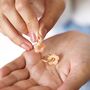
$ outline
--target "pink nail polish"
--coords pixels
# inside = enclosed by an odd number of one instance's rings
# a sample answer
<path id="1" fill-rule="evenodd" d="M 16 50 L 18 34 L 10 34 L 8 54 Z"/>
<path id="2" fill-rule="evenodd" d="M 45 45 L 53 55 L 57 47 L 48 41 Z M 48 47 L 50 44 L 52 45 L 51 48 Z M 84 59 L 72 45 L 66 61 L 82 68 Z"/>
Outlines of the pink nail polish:
<path id="1" fill-rule="evenodd" d="M 23 43 L 22 45 L 21 43 L 21 47 L 25 49 L 26 50 L 30 50 L 30 48 L 27 44 Z"/>
<path id="2" fill-rule="evenodd" d="M 31 48 L 29 49 L 33 49 L 33 44 L 32 46 L 31 42 L 26 41 L 25 43 Z"/>
<path id="3" fill-rule="evenodd" d="M 36 36 L 34 33 L 30 33 L 27 35 L 31 37 L 32 42 L 36 42 L 37 41 Z"/>

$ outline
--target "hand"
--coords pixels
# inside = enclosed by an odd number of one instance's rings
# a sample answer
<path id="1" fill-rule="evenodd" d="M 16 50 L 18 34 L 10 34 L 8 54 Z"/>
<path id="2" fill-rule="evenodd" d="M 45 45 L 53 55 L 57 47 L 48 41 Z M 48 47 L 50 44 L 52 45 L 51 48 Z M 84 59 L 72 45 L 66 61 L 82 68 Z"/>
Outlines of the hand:
<path id="1" fill-rule="evenodd" d="M 28 70 L 28 67 L 26 67 L 26 61 L 24 57 L 22 56 L 18 58 L 14 61 L 10 63 L 3 67 L 0 71 L 0 90 L 52 90 L 50 88 L 43 86 L 41 86 L 37 83 L 31 78 L 30 73 Z"/>
<path id="2" fill-rule="evenodd" d="M 17 90 L 15 89 L 20 90 L 53 90 L 51 89 L 55 90 L 53 89 L 57 90 L 56 89 L 60 84 L 61 86 L 62 81 L 61 78 L 59 78 L 58 74 L 55 68 L 56 67 L 50 67 L 49 65 L 45 65 L 45 64 L 46 63 L 42 62 L 41 57 L 41 55 L 37 53 L 34 52 L 34 50 L 30 51 L 29 53 L 29 51 L 24 53 L 23 56 L 22 56 L 10 63 L 3 67 L 0 71 L 0 90 Z"/>
<path id="3" fill-rule="evenodd" d="M 37 83 L 42 86 L 48 86 L 49 88 L 61 90 L 75 90 L 79 89 L 82 85 L 90 79 L 90 74 L 89 69 L 90 67 L 89 62 L 90 64 L 89 58 L 90 40 L 89 41 L 90 36 L 82 34 L 83 33 L 74 32 L 70 32 L 66 33 L 63 34 L 59 35 L 58 35 L 46 40 L 45 43 L 48 46 L 42 54 L 35 53 L 34 51 L 29 52 L 25 52 L 24 55 L 25 58 L 26 64 L 23 65 L 25 62 L 21 61 L 22 63 L 19 62 L 18 64 L 12 63 L 1 69 L 1 73 L 0 75 L 2 75 L 1 80 L 2 81 L 6 83 L 6 85 L 4 84 L 5 86 L 9 86 L 7 85 L 8 83 L 10 88 L 13 82 L 14 83 L 16 82 L 11 80 L 15 80 L 16 79 L 12 79 L 10 80 L 10 75 L 12 76 L 12 74 L 16 77 L 18 76 L 18 79 L 20 74 L 19 75 L 16 73 L 15 75 L 15 71 L 19 71 L 16 69 L 14 69 L 18 66 L 15 65 L 22 66 L 23 69 L 20 68 L 22 67 L 18 67 L 21 70 L 25 69 L 26 67 L 30 74 L 30 77 Z M 50 66 L 47 64 L 43 62 L 42 63 L 41 56 L 45 56 L 52 53 L 54 53 L 60 56 L 60 62 L 55 66 Z M 23 87 L 22 86 L 22 84 L 20 85 L 16 83 L 15 86 Z M 8 75 L 9 77 L 5 79 L 4 80 L 6 74 L 6 76 Z M 6 81 L 10 81 L 12 83 L 11 84 L 6 82 Z M 26 76 L 23 74 L 24 75 L 21 74 L 20 79 L 23 75 Z M 8 73 L 12 72 L 11 74 Z M 3 84 L 2 87 L 4 87 Z M 53 41 L 53 46 L 52 44 Z M 25 79 L 27 78 L 23 78 Z M 18 80 L 20 80 L 19 78 Z M 26 75 L 26 72 L 25 73 Z M 1 83 L 2 85 L 2 82 Z"/>
<path id="4" fill-rule="evenodd" d="M 49 66 L 46 62 L 46 64 L 42 62 L 43 61 L 37 58 L 37 59 L 34 58 L 39 57 L 40 59 L 39 55 L 32 54 L 35 52 L 25 52 L 25 54 L 24 55 L 28 63 L 29 70 L 31 73 L 31 77 L 38 83 L 43 86 L 47 86 L 55 90 L 77 90 L 90 79 L 90 70 L 89 72 L 90 66 L 90 36 L 77 32 L 68 32 L 60 35 L 55 36 L 45 41 L 44 42 L 46 46 L 45 50 L 44 51 L 41 55 L 41 57 L 47 56 L 47 55 L 55 53 L 57 56 L 58 54 L 60 58 L 60 62 L 55 66 Z"/>
<path id="5" fill-rule="evenodd" d="M 12 87 L 10 86 L 15 84 L 9 84 L 8 86 L 6 81 L 10 81 L 12 83 L 14 82 L 10 80 L 10 76 L 8 75 L 12 75 L 12 73 L 10 74 L 8 73 L 13 72 L 15 77 L 20 76 L 16 74 L 14 72 L 19 70 L 12 69 L 16 67 L 18 67 L 15 65 L 22 65 L 24 70 L 24 68 L 27 68 L 30 74 L 30 77 L 41 86 L 48 86 L 49 88 L 61 90 L 76 90 L 80 88 L 83 84 L 89 80 L 90 73 L 89 72 L 90 65 L 88 64 L 90 63 L 89 58 L 90 40 L 89 41 L 90 36 L 82 34 L 83 33 L 73 32 L 67 32 L 69 33 L 64 33 L 60 35 L 55 36 L 49 39 L 48 39 L 44 42 L 46 45 L 47 46 L 45 50 L 42 54 L 38 54 L 33 51 L 29 52 L 25 52 L 24 55 L 25 59 L 26 63 L 25 65 L 21 64 L 25 62 L 21 61 L 22 62 L 22 63 L 18 63 L 19 64 L 12 63 L 7 66 L 5 70 L 5 67 L 1 69 L 1 73 L 0 76 L 2 73 L 1 81 L 5 82 L 6 83 L 5 87 L 7 86 Z M 60 62 L 55 66 L 50 66 L 47 64 L 43 62 L 42 63 L 41 56 L 46 56 L 52 53 L 54 53 L 60 56 Z M 7 77 L 7 75 L 9 76 L 8 80 L 3 79 L 3 76 L 5 79 L 5 74 Z M 22 87 L 22 83 L 21 85 L 17 84 L 14 85 L 16 86 Z M 9 69 L 8 68 L 8 67 L 11 68 L 11 70 Z M 53 46 L 52 44 L 53 41 Z M 19 66 L 18 68 L 20 68 Z M 2 85 L 2 82 L 1 83 Z M 2 86 L 3 88 L 3 85 Z"/>
<path id="6" fill-rule="evenodd" d="M 63 84 L 57 89 L 60 90 L 76 90 L 78 89 L 89 80 L 90 80 L 90 36 L 88 36 L 88 35 L 77 32 L 68 32 L 61 34 L 46 40 L 45 43 L 47 47 L 45 51 L 44 50 L 44 55 L 45 55 L 49 54 L 46 52 L 55 53 L 58 55 L 62 55 L 62 57 L 59 63 L 56 67 L 57 67 L 57 70 L 63 82 Z"/>
<path id="7" fill-rule="evenodd" d="M 43 37 L 45 36 L 47 32 L 51 29 L 56 22 L 59 17 L 63 11 L 64 9 L 64 0 L 0 0 L 0 29 L 1 27 L 0 31 L 7 36 L 15 43 L 25 49 L 28 50 L 32 49 L 32 45 L 27 39 L 22 36 L 22 34 L 25 34 L 31 37 L 31 38 L 34 42 L 38 37 L 35 36 L 37 36 L 36 33 L 39 29 L 42 30 L 41 33 Z M 38 18 L 39 16 L 40 20 L 38 21 L 37 17 Z"/>

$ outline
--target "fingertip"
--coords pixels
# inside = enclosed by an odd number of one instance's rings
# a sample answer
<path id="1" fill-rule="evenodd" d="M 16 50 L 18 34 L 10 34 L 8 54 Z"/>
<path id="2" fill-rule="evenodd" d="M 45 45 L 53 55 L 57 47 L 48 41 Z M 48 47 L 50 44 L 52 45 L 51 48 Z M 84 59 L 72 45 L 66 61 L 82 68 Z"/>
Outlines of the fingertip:
<path id="1" fill-rule="evenodd" d="M 33 48 L 33 47 L 32 43 L 25 38 L 23 37 L 18 38 L 21 40 L 19 41 L 21 42 L 17 43 L 19 46 L 27 51 L 34 49 Z M 21 38 L 22 39 L 20 39 L 20 38 Z"/>
<path id="2" fill-rule="evenodd" d="M 40 21 L 39 34 L 44 38 L 45 37 L 49 30 L 46 26 L 44 22 Z"/>
<path id="3" fill-rule="evenodd" d="M 28 35 L 30 38 L 32 42 L 36 42 L 37 41 L 37 37 L 36 37 L 35 33 L 30 33 L 32 32 L 28 33 Z"/>
<path id="4" fill-rule="evenodd" d="M 26 44 L 24 43 L 20 45 L 23 49 L 28 50 L 30 50 L 30 47 Z"/>
<path id="5" fill-rule="evenodd" d="M 2 67 L 0 70 L 0 80 L 5 76 L 9 74 L 10 73 L 10 69 L 7 67 Z"/>

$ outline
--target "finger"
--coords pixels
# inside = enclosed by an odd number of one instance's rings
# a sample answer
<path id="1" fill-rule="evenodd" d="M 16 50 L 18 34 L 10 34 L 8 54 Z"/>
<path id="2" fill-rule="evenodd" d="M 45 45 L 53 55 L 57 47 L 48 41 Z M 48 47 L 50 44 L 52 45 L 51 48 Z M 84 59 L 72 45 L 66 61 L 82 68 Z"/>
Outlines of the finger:
<path id="1" fill-rule="evenodd" d="M 1 89 L 0 90 L 22 90 L 22 89 L 18 87 L 13 85 L 13 86 L 6 87 Z"/>
<path id="2" fill-rule="evenodd" d="M 11 23 L 16 29 L 17 30 L 21 33 L 23 33 L 27 34 L 28 32 L 26 25 L 24 21 L 18 13 L 15 8 L 15 5 L 11 4 L 13 5 L 10 4 L 10 6 L 7 2 L 7 4 L 2 6 L 1 9 L 1 10 L 3 13 L 8 19 Z"/>
<path id="3" fill-rule="evenodd" d="M 29 0 L 16 0 L 16 8 L 17 10 L 24 20 L 26 24 L 29 31 L 29 35 L 34 42 L 36 39 L 36 32 L 38 32 L 39 26 L 37 18 L 32 8 L 30 7 Z"/>
<path id="4" fill-rule="evenodd" d="M 33 49 L 32 51 L 28 51 L 23 54 L 24 56 L 27 61 L 27 68 L 28 66 L 30 70 L 34 65 L 35 65 L 40 62 L 41 58 L 41 55 L 39 53 L 35 53 L 35 51 Z"/>
<path id="5" fill-rule="evenodd" d="M 20 70 L 14 71 L 10 74 L 5 77 L 1 80 L 0 79 L 0 84 L 1 86 L 0 87 L 1 88 L 12 85 L 17 82 L 23 80 L 25 80 L 29 78 L 29 74 L 27 69 L 22 69 Z M 1 85 L 2 84 L 3 82 L 3 85 Z"/>
<path id="6" fill-rule="evenodd" d="M 34 87 L 33 87 L 27 90 L 52 90 L 50 88 L 42 86 L 36 86 Z"/>
<path id="7" fill-rule="evenodd" d="M 45 11 L 42 18 L 40 19 L 39 24 L 40 22 L 40 27 L 42 27 L 42 32 L 41 32 L 43 35 L 43 37 L 46 35 L 49 30 L 53 27 L 60 16 L 64 10 L 65 5 L 64 4 L 64 0 L 47 0 L 49 1 L 45 1 Z"/>
<path id="8" fill-rule="evenodd" d="M 45 70 L 45 68 L 46 68 L 44 63 L 42 62 L 41 61 L 41 55 L 37 53 L 34 52 L 34 50 L 30 51 L 29 53 L 29 51 L 24 53 L 25 58 L 27 61 L 26 67 L 27 67 L 29 71 L 32 78 L 35 78 L 33 79 L 39 81 L 39 79 L 41 75 L 41 73 L 42 75 Z M 37 76 L 34 76 L 35 75 Z"/>
<path id="9" fill-rule="evenodd" d="M 33 79 L 30 79 L 26 80 L 20 81 L 14 84 L 16 86 L 20 87 L 22 89 L 27 90 L 27 89 L 37 85 L 37 84 Z"/>
<path id="10" fill-rule="evenodd" d="M 63 86 L 61 86 L 56 90 L 76 90 L 80 89 L 81 86 L 86 83 L 89 79 L 89 78 L 85 72 L 83 72 L 83 69 L 81 69 L 77 68 L 77 69 L 72 70 L 67 78 L 62 85 Z"/>
<path id="11" fill-rule="evenodd" d="M 21 47 L 27 50 L 33 49 L 32 48 L 32 44 L 30 42 L 17 32 L 17 31 L 11 24 L 3 14 L 1 18 L 0 17 L 0 21 L 1 29 L 2 29 L 4 34 L 9 37 L 12 41 Z"/>
<path id="12" fill-rule="evenodd" d="M 26 63 L 24 58 L 25 57 L 21 56 L 12 62 L 6 65 L 2 68 L 0 70 L 0 77 L 4 77 L 11 73 L 12 72 L 17 70 L 22 69 L 24 68 Z"/>

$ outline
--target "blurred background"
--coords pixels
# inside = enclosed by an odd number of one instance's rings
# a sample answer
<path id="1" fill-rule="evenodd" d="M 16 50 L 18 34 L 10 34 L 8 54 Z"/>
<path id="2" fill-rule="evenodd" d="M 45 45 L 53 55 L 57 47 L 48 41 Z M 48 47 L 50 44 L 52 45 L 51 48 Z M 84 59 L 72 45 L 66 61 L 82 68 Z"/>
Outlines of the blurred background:
<path id="1" fill-rule="evenodd" d="M 54 27 L 48 34 L 46 38 L 51 37 L 49 36 L 55 35 L 59 33 L 65 32 L 71 30 L 75 30 L 88 34 L 90 34 L 90 0 L 66 0 L 66 8 L 64 12 Z M 10 62 L 22 54 L 22 52 L 23 52 L 25 51 L 21 48 L 12 43 L 8 38 L 1 34 L 0 35 L 0 68 L 6 64 Z M 90 90 L 90 84 L 89 82 L 85 84 L 81 89 L 82 90 Z"/>

